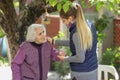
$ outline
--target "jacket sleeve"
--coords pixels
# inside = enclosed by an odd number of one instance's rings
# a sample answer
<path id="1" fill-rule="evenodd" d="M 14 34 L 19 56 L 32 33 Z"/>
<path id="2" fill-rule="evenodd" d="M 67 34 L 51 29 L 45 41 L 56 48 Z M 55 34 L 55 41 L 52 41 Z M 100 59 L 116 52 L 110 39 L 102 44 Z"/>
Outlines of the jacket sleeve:
<path id="1" fill-rule="evenodd" d="M 61 60 L 56 56 L 59 54 L 59 51 L 55 48 L 52 46 L 51 54 L 52 60 L 59 61 Z"/>
<path id="2" fill-rule="evenodd" d="M 11 64 L 11 68 L 13 77 L 13 80 L 21 80 L 21 78 L 20 67 L 23 62 L 25 58 L 25 54 L 23 52 L 21 48 L 18 50 L 18 51 Z"/>
<path id="3" fill-rule="evenodd" d="M 55 40 L 55 45 L 58 46 L 69 46 L 70 45 L 69 42 L 71 41 L 67 40 Z"/>

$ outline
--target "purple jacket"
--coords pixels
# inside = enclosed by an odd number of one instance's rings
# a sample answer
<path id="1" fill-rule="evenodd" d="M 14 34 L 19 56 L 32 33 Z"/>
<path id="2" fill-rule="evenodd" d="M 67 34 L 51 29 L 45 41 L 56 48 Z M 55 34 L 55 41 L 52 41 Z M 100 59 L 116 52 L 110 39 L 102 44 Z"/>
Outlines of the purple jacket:
<path id="1" fill-rule="evenodd" d="M 17 53 L 12 62 L 11 67 L 13 74 L 13 80 L 43 80 L 47 80 L 47 76 L 50 65 L 51 58 L 52 59 L 58 61 L 60 60 L 57 57 L 58 51 L 54 48 L 53 48 L 51 44 L 47 42 L 42 45 L 41 48 L 41 54 L 42 58 L 41 56 L 42 60 L 41 58 L 42 62 L 42 73 L 40 73 L 39 68 L 39 61 L 38 57 L 39 59 L 38 51 L 35 47 L 31 45 L 32 44 L 28 42 L 24 42 L 20 47 Z M 40 74 L 42 74 L 42 79 L 41 79 Z"/>

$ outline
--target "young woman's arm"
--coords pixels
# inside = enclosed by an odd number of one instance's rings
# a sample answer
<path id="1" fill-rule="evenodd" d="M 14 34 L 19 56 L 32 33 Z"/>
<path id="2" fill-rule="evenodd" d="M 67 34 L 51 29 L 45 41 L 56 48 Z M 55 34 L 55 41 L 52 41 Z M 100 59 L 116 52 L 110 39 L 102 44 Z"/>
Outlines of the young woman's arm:
<path id="1" fill-rule="evenodd" d="M 47 37 L 47 41 L 48 41 L 52 44 L 56 46 L 69 46 L 70 44 L 69 45 L 69 40 L 55 40 L 50 37 Z"/>
<path id="2" fill-rule="evenodd" d="M 69 46 L 70 44 L 69 45 L 69 40 L 55 40 L 54 43 L 56 46 Z"/>
<path id="3" fill-rule="evenodd" d="M 83 63 L 85 59 L 85 52 L 83 48 L 82 49 L 81 45 L 79 41 L 79 38 L 77 33 L 78 32 L 74 33 L 72 38 L 75 46 L 76 51 L 76 55 L 72 56 L 65 57 L 64 60 L 65 61 L 72 62 L 76 62 Z"/>

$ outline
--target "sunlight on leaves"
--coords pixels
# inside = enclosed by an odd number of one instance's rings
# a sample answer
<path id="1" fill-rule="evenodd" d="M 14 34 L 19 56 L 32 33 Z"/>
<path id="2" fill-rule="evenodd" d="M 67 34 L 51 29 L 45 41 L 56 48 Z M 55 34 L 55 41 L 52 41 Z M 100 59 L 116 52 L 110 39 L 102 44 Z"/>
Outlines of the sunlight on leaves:
<path id="1" fill-rule="evenodd" d="M 3 11 L 0 9 L 0 13 L 2 13 L 4 15 Z"/>
<path id="2" fill-rule="evenodd" d="M 58 0 L 49 0 L 49 3 L 52 5 L 50 6 L 54 6 L 53 7 L 57 4 Z"/>
<path id="3" fill-rule="evenodd" d="M 19 7 L 19 2 L 17 1 L 18 2 L 14 2 L 14 6 L 17 7 Z"/>
<path id="4" fill-rule="evenodd" d="M 60 11 L 62 10 L 60 9 L 63 9 L 66 13 L 72 4 L 73 3 L 69 0 L 59 0 L 61 1 L 57 0 L 46 0 L 46 3 L 48 3 L 53 7 L 55 7 L 57 4 L 57 10 Z"/>
<path id="5" fill-rule="evenodd" d="M 0 25 L 0 38 L 4 37 L 6 34 Z"/>
<path id="6" fill-rule="evenodd" d="M 120 5 L 119 7 L 120 1 L 120 0 L 88 0 L 91 4 L 92 6 L 96 6 L 96 9 L 99 11 L 104 7 L 108 10 L 115 12 L 113 13 L 117 15 L 119 10 L 120 10 Z"/>
<path id="7" fill-rule="evenodd" d="M 63 32 L 59 31 L 57 35 L 53 37 L 54 40 L 61 39 L 65 36 Z"/>
<path id="8" fill-rule="evenodd" d="M 62 7 L 61 3 L 58 3 L 57 6 L 57 10 L 60 11 L 61 11 Z"/>

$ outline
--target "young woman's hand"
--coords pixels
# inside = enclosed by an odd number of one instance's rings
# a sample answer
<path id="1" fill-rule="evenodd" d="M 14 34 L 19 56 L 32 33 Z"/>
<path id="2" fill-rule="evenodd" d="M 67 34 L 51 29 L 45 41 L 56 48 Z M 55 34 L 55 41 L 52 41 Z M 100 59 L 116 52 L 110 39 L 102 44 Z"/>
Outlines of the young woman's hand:
<path id="1" fill-rule="evenodd" d="M 61 56 L 59 55 L 57 56 L 62 62 L 64 60 L 65 56 Z"/>

